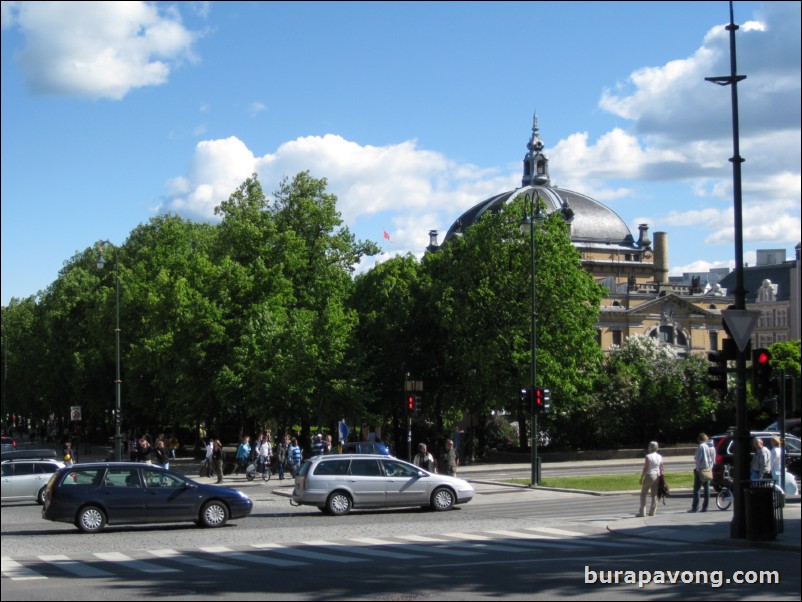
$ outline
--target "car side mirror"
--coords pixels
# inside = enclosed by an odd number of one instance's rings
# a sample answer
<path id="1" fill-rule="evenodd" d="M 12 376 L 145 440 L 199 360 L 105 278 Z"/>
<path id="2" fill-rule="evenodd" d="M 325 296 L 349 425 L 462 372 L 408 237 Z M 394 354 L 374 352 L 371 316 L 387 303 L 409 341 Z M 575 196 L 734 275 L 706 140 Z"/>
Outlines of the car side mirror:
<path id="1" fill-rule="evenodd" d="M 197 484 L 190 482 L 185 482 L 184 484 L 184 488 L 187 489 L 193 489 L 197 488 Z"/>
<path id="2" fill-rule="evenodd" d="M 428 473 L 419 470 L 417 474 L 417 476 L 421 478 L 428 477 L 429 475 Z"/>

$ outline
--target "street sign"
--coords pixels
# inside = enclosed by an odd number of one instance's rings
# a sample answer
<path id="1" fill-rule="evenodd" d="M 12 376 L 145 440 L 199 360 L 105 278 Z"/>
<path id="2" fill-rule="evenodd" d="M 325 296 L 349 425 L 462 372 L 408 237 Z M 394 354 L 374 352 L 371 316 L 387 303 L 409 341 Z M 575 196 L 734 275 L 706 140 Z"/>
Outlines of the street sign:
<path id="1" fill-rule="evenodd" d="M 756 310 L 722 310 L 721 312 L 726 328 L 731 336 L 735 341 L 740 351 L 744 351 L 749 343 L 755 326 L 759 319 L 761 312 Z"/>
<path id="2" fill-rule="evenodd" d="M 70 417 L 71 421 L 77 422 L 82 420 L 81 413 L 81 406 L 71 406 Z"/>
<path id="3" fill-rule="evenodd" d="M 346 441 L 348 437 L 350 431 L 347 425 L 344 421 L 340 421 L 338 425 L 339 437 L 339 441 L 342 442 Z"/>

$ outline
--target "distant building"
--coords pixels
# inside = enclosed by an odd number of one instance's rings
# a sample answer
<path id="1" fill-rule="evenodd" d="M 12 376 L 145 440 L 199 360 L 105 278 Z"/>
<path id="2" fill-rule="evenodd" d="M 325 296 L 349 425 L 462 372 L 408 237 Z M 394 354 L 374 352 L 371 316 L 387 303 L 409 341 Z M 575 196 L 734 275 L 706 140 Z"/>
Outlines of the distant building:
<path id="1" fill-rule="evenodd" d="M 759 310 L 761 315 L 752 337 L 752 348 L 767 347 L 774 343 L 801 339 L 800 330 L 800 243 L 795 246 L 795 259 L 786 261 L 785 250 L 757 250 L 757 265 L 744 267 L 744 284 L 746 291 L 746 309 Z M 722 279 L 722 286 L 730 288 L 735 287 L 735 272 Z"/>
<path id="2" fill-rule="evenodd" d="M 654 232 L 654 241 L 650 240 L 648 224 L 640 224 L 637 240 L 633 236 L 625 222 L 611 209 L 584 194 L 560 188 L 551 184 L 547 157 L 543 152 L 544 144 L 539 135 L 538 119 L 535 115 L 527 153 L 524 157 L 522 187 L 486 199 L 464 212 L 447 231 L 443 244 L 462 234 L 488 212 L 496 212 L 508 201 L 521 195 L 539 196 L 545 204 L 546 213 L 559 212 L 569 225 L 573 244 L 579 251 L 583 267 L 608 291 L 602 302 L 597 332 L 600 346 L 607 350 L 635 334 L 651 335 L 665 345 L 670 345 L 682 355 L 720 349 L 721 341 L 726 335 L 723 330 L 721 312 L 734 302 L 722 282 L 727 270 L 689 275 L 680 282 L 670 281 L 668 274 L 668 235 L 664 232 Z M 439 249 L 436 231 L 430 231 L 429 252 Z"/>

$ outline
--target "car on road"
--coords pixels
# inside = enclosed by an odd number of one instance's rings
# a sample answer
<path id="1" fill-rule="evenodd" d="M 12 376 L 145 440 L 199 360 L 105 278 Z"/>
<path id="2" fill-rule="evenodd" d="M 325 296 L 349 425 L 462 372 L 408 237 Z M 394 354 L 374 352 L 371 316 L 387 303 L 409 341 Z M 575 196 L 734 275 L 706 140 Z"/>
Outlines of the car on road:
<path id="1" fill-rule="evenodd" d="M 391 455 L 388 447 L 384 444 L 380 442 L 348 442 L 342 444 L 342 454 L 374 454 L 387 456 Z"/>
<path id="2" fill-rule="evenodd" d="M 802 437 L 802 419 L 798 418 L 785 419 L 785 430 L 787 434 L 791 434 L 797 437 Z M 765 431 L 780 431 L 780 421 L 775 421 L 766 427 Z"/>
<path id="3" fill-rule="evenodd" d="M 0 466 L 2 473 L 2 502 L 17 501 L 34 501 L 44 505 L 46 486 L 53 473 L 64 466 L 62 462 L 46 458 L 31 458 L 27 459 L 20 459 L 4 460 Z"/>
<path id="4" fill-rule="evenodd" d="M 733 466 L 735 450 L 734 434 L 729 433 L 725 435 L 718 435 L 713 438 L 716 443 L 716 455 L 713 470 L 713 485 L 717 490 L 726 484 L 724 476 L 724 465 Z M 799 480 L 802 467 L 802 442 L 799 437 L 786 434 L 785 445 L 786 469 Z M 779 432 L 765 431 L 755 431 L 750 433 L 750 440 L 758 437 L 762 439 L 765 447 L 770 450 L 769 443 L 772 437 L 779 435 Z"/>
<path id="5" fill-rule="evenodd" d="M 3 453 L 15 450 L 17 445 L 16 441 L 11 437 L 3 435 L 1 438 L 0 447 L 0 452 L 4 452 Z"/>
<path id="6" fill-rule="evenodd" d="M 83 532 L 92 533 L 100 531 L 108 524 L 158 523 L 191 521 L 206 527 L 222 527 L 231 519 L 245 518 L 250 515 L 254 503 L 245 495 L 237 490 L 197 483 L 188 478 L 155 465 L 124 462 L 84 463 L 62 468 L 54 473 L 47 485 L 42 517 L 51 521 L 73 523 Z"/>
<path id="7" fill-rule="evenodd" d="M 294 504 L 315 506 L 332 515 L 345 515 L 353 508 L 379 508 L 413 506 L 429 507 L 438 511 L 450 510 L 454 505 L 469 502 L 474 496 L 474 488 L 465 480 L 429 472 L 406 462 L 391 457 L 349 454 L 318 456 L 304 462 L 296 476 L 292 499 Z"/>

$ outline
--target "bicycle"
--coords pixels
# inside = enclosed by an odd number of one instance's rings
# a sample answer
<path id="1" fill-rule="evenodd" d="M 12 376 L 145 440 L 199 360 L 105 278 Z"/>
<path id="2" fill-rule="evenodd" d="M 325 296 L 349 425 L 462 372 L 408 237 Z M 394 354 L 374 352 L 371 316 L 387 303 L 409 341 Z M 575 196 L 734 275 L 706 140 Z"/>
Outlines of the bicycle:
<path id="1" fill-rule="evenodd" d="M 728 510 L 731 506 L 733 502 L 733 495 L 732 490 L 733 480 L 731 476 L 731 468 L 729 465 L 725 465 L 723 470 L 722 481 L 722 486 L 716 497 L 716 505 L 721 510 Z"/>

